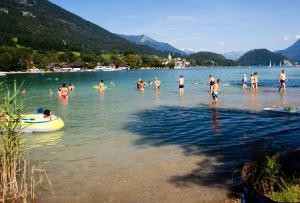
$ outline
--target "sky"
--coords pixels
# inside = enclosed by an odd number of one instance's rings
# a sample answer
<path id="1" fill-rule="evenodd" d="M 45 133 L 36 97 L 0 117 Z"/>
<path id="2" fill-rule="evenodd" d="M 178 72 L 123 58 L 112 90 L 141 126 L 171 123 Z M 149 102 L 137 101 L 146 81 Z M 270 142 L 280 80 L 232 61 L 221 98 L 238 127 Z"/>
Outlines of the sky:
<path id="1" fill-rule="evenodd" d="M 186 50 L 199 51 L 211 51 L 220 53 L 224 53 L 234 51 L 243 52 L 257 48 L 266 48 L 273 51 L 284 49 L 292 44 L 298 39 L 300 39 L 300 0 L 83 0 L 49 0 L 52 2 L 69 11 L 114 33 L 132 35 L 139 35 L 144 34 L 158 41 L 169 43 L 177 48 Z"/>

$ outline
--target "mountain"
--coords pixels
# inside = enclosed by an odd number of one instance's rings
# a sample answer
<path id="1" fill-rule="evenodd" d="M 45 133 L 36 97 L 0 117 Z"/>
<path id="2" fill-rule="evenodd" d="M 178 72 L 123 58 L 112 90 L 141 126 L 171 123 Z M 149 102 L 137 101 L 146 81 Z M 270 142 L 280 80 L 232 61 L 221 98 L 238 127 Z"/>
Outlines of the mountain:
<path id="1" fill-rule="evenodd" d="M 233 52 L 228 52 L 223 54 L 223 56 L 227 59 L 233 60 L 237 60 L 245 53 L 241 52 L 237 52 L 231 51 Z"/>
<path id="2" fill-rule="evenodd" d="M 294 44 L 287 48 L 287 49 L 276 52 L 277 53 L 279 53 L 285 56 L 290 59 L 294 62 L 296 62 L 300 63 L 300 38 L 299 40 L 294 43 Z"/>
<path id="3" fill-rule="evenodd" d="M 87 51 L 96 53 L 107 52 L 132 52 L 142 54 L 161 55 L 162 53 L 154 49 L 144 46 L 137 45 L 126 40 L 90 22 L 85 20 L 78 16 L 69 12 L 46 0 L 0 0 L 0 45 L 11 46 L 16 42 L 22 47 L 29 47 L 41 51 L 62 51 L 66 50 L 77 51 Z"/>
<path id="4" fill-rule="evenodd" d="M 182 51 L 186 53 L 188 55 L 196 53 L 196 52 L 191 50 L 183 49 Z"/>
<path id="5" fill-rule="evenodd" d="M 283 62 L 288 59 L 280 54 L 277 54 L 270 51 L 266 49 L 257 49 L 249 51 L 242 56 L 241 57 L 239 60 L 239 62 L 243 65 L 261 65 L 265 66 L 270 64 L 270 60 L 272 63 L 280 64 L 278 63 Z"/>
<path id="6" fill-rule="evenodd" d="M 188 55 L 187 53 L 178 49 L 167 43 L 161 42 L 159 42 L 145 35 L 123 35 L 119 34 L 119 36 L 129 41 L 139 45 L 144 45 L 155 49 L 160 51 L 165 52 L 176 53 L 181 55 L 184 56 Z"/>
<path id="7" fill-rule="evenodd" d="M 214 65 L 219 66 L 231 66 L 238 65 L 238 63 L 231 60 L 227 60 L 223 55 L 211 52 L 197 52 L 199 53 L 195 53 L 188 56 L 188 60 L 192 62 L 193 65 L 208 66 Z"/>

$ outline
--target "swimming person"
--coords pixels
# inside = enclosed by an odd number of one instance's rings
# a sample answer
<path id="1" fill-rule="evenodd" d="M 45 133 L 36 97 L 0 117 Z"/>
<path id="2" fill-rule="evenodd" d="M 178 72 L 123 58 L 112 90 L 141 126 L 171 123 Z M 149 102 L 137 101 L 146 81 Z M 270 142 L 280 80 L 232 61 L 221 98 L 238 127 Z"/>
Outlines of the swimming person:
<path id="1" fill-rule="evenodd" d="M 100 91 L 100 92 L 104 92 L 105 91 L 105 87 L 104 82 L 105 81 L 101 80 L 98 86 Z"/>
<path id="2" fill-rule="evenodd" d="M 221 85 L 221 81 L 219 78 L 212 87 L 211 92 L 212 97 L 213 101 L 212 100 L 212 105 L 217 105 L 218 101 L 218 93 L 220 92 L 219 87 L 220 83 Z"/>
<path id="3" fill-rule="evenodd" d="M 110 82 L 109 87 L 110 88 L 115 88 L 115 84 L 112 82 Z"/>
<path id="4" fill-rule="evenodd" d="M 282 88 L 284 92 L 285 90 L 286 92 L 286 84 L 285 83 L 287 79 L 286 75 L 285 70 L 282 70 L 282 71 L 279 77 L 280 87 L 279 88 L 279 92 L 280 92 Z"/>
<path id="5" fill-rule="evenodd" d="M 72 92 L 75 91 L 75 86 L 73 84 L 69 84 L 68 89 L 68 90 Z"/>
<path id="6" fill-rule="evenodd" d="M 139 85 L 139 89 L 140 91 L 144 91 L 145 89 L 145 87 L 146 83 L 144 81 L 140 80 Z"/>
<path id="7" fill-rule="evenodd" d="M 68 87 L 67 89 L 66 84 L 63 84 L 61 89 L 60 92 L 60 96 L 64 99 L 68 99 Z"/>
<path id="8" fill-rule="evenodd" d="M 53 92 L 51 88 L 48 89 L 48 94 L 51 95 L 53 94 Z"/>
<path id="9" fill-rule="evenodd" d="M 247 75 L 245 74 L 243 74 L 242 81 L 242 85 L 243 89 L 246 89 L 247 87 Z"/>
<path id="10" fill-rule="evenodd" d="M 215 84 L 216 80 L 214 76 L 213 75 L 209 75 L 208 85 L 210 86 L 210 92 L 212 92 L 212 86 Z"/>
<path id="11" fill-rule="evenodd" d="M 161 81 L 156 77 L 154 82 L 155 88 L 155 90 L 159 90 L 160 88 Z"/>
<path id="12" fill-rule="evenodd" d="M 136 83 L 138 91 L 140 88 L 140 83 L 143 81 L 140 79 L 139 78 L 137 82 Z"/>
<path id="13" fill-rule="evenodd" d="M 179 85 L 179 91 L 180 95 L 184 94 L 184 79 L 183 75 L 180 75 L 179 80 L 177 82 Z"/>

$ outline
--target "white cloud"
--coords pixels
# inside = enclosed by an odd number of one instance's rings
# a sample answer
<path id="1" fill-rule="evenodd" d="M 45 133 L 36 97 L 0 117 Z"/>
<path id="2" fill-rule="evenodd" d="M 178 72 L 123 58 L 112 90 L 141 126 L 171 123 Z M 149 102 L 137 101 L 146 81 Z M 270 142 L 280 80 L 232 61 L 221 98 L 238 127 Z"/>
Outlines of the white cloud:
<path id="1" fill-rule="evenodd" d="M 222 47 L 227 45 L 226 44 L 225 42 L 224 42 L 218 42 L 217 44 Z"/>
<path id="2" fill-rule="evenodd" d="M 299 34 L 295 36 L 296 39 L 300 39 L 300 34 Z"/>
<path id="3" fill-rule="evenodd" d="M 291 37 L 288 35 L 284 35 L 283 38 L 284 41 L 289 41 Z"/>

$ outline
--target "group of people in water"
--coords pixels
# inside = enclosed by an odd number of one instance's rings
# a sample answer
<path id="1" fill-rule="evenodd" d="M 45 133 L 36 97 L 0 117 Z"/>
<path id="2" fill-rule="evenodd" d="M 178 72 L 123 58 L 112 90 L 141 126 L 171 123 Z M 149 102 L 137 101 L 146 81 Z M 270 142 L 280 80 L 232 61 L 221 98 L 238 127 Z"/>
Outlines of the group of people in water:
<path id="1" fill-rule="evenodd" d="M 282 70 L 279 76 L 279 92 L 282 91 L 286 91 L 286 84 L 287 78 L 285 70 Z M 251 90 L 258 90 L 258 86 L 259 80 L 257 72 L 255 72 L 250 75 L 250 86 Z M 242 85 L 243 89 L 247 89 L 247 75 L 245 74 L 243 74 L 242 81 Z"/>
<path id="2" fill-rule="evenodd" d="M 217 105 L 219 97 L 220 91 L 221 80 L 220 79 L 216 79 L 213 75 L 209 75 L 208 85 L 209 87 L 210 93 L 212 100 L 212 105 Z M 154 85 L 155 90 L 158 91 L 160 90 L 161 81 L 156 77 L 154 80 L 146 81 L 140 79 L 136 82 L 136 86 L 139 91 L 144 91 L 146 86 L 149 85 Z M 68 86 L 64 83 L 58 90 L 58 94 L 61 99 L 67 100 L 68 98 L 68 93 L 71 92 L 75 91 L 75 87 L 72 83 Z M 250 88 L 253 92 L 254 91 L 258 90 L 258 87 L 259 81 L 257 72 L 250 74 Z M 286 89 L 286 84 L 287 78 L 285 70 L 282 70 L 279 76 L 279 91 L 285 91 Z M 185 80 L 183 75 L 180 75 L 178 80 L 177 81 L 178 86 L 179 90 L 179 94 L 182 95 L 184 94 Z M 109 87 L 109 88 L 114 88 L 115 84 L 112 82 L 110 82 L 109 86 L 105 85 L 103 80 L 101 80 L 97 87 L 100 91 L 102 93 L 104 93 L 105 89 Z M 247 75 L 243 73 L 242 80 L 242 87 L 243 89 L 247 89 L 248 83 Z M 49 94 L 52 94 L 52 90 L 50 89 L 48 90 Z M 194 84 L 198 84 L 197 80 Z"/>
<path id="3" fill-rule="evenodd" d="M 69 84 L 69 86 L 68 86 L 64 83 L 59 89 L 58 87 L 58 92 L 57 92 L 60 98 L 65 99 L 63 100 L 68 100 L 68 94 L 69 92 L 73 92 L 75 91 L 75 87 L 74 84 Z M 48 90 L 49 94 L 53 94 L 52 90 L 50 89 Z"/>
<path id="4" fill-rule="evenodd" d="M 148 84 L 147 82 L 142 80 L 143 79 L 138 79 L 138 81 L 136 83 L 137 89 L 141 91 L 144 91 L 145 90 L 145 86 L 148 85 L 152 85 L 153 83 L 156 91 L 157 89 L 157 92 L 160 88 L 161 81 L 156 77 L 155 80 L 152 80 L 148 81 Z"/>

